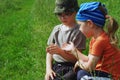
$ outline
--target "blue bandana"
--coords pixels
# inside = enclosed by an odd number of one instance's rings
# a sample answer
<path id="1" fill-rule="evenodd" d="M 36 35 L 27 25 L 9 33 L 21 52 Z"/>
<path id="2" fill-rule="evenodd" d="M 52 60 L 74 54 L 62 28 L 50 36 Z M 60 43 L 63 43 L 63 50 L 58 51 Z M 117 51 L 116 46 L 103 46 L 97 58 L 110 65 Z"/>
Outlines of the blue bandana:
<path id="1" fill-rule="evenodd" d="M 107 14 L 107 11 L 104 5 L 99 2 L 87 2 L 89 3 L 85 3 L 81 4 L 80 8 L 76 16 L 76 20 L 81 21 L 83 21 L 92 20 L 97 26 L 102 27 L 103 27 L 105 23 L 105 18 L 106 20 L 104 13 L 103 15 L 102 11 L 100 11 L 99 7 L 102 6 L 106 12 Z"/>

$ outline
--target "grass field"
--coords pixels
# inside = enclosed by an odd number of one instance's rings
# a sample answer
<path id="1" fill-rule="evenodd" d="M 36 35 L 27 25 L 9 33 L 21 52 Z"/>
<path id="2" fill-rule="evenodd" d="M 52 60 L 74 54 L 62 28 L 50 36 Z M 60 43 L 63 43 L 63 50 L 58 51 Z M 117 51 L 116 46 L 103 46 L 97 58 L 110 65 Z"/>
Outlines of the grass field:
<path id="1" fill-rule="evenodd" d="M 0 0 L 0 80 L 44 80 L 45 70 L 45 65 L 46 67 L 45 60 L 46 54 L 45 49 L 47 40 L 51 31 L 55 25 L 60 23 L 57 18 L 53 13 L 54 8 L 54 4 L 55 0 Z M 120 1 L 118 0 L 92 0 L 95 1 L 100 1 L 104 3 L 108 9 L 109 14 L 112 15 L 120 24 L 120 19 L 119 14 L 120 10 L 119 7 Z M 79 4 L 86 1 L 92 1 L 90 0 L 79 0 Z M 117 34 L 120 40 L 120 35 L 119 37 L 120 31 L 120 27 L 117 33 Z M 88 42 L 90 41 L 87 41 L 87 47 L 88 47 Z M 86 53 L 88 49 L 88 48 L 87 49 L 84 53 Z M 119 46 L 120 48 L 120 43 Z"/>

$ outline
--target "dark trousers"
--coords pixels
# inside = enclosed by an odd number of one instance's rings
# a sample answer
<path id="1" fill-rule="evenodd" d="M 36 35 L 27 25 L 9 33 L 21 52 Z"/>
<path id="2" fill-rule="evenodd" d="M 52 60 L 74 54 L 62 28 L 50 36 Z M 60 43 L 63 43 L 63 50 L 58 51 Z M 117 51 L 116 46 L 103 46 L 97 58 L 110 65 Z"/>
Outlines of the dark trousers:
<path id="1" fill-rule="evenodd" d="M 73 70 L 74 64 L 69 62 L 60 62 L 62 63 L 55 62 L 54 66 L 53 64 L 53 70 L 56 72 L 57 76 L 53 79 L 56 80 L 76 80 L 77 75 L 76 74 Z"/>
<path id="2" fill-rule="evenodd" d="M 81 69 L 77 71 L 77 80 L 82 80 L 80 79 L 84 77 L 83 76 L 96 77 L 100 77 L 111 78 L 111 75 L 105 72 L 96 70 L 92 72 L 88 72 L 84 70 Z M 92 80 L 91 78 L 90 80 Z"/>

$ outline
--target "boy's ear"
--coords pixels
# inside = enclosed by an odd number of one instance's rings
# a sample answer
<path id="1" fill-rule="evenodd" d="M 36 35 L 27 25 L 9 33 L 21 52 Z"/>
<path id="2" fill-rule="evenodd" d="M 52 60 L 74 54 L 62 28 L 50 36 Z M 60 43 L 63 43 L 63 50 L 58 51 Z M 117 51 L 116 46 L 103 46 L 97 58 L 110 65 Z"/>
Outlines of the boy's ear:
<path id="1" fill-rule="evenodd" d="M 87 20 L 88 26 L 92 28 L 94 24 L 91 20 Z"/>

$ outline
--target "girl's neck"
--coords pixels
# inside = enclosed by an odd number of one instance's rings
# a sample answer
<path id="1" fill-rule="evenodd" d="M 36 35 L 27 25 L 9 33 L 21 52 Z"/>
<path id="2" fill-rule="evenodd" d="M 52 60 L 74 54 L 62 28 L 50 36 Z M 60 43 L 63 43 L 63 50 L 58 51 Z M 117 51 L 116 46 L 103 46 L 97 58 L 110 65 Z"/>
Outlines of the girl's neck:
<path id="1" fill-rule="evenodd" d="M 95 38 L 93 39 L 96 39 L 105 31 L 101 28 L 96 28 L 94 31 L 93 37 Z"/>

